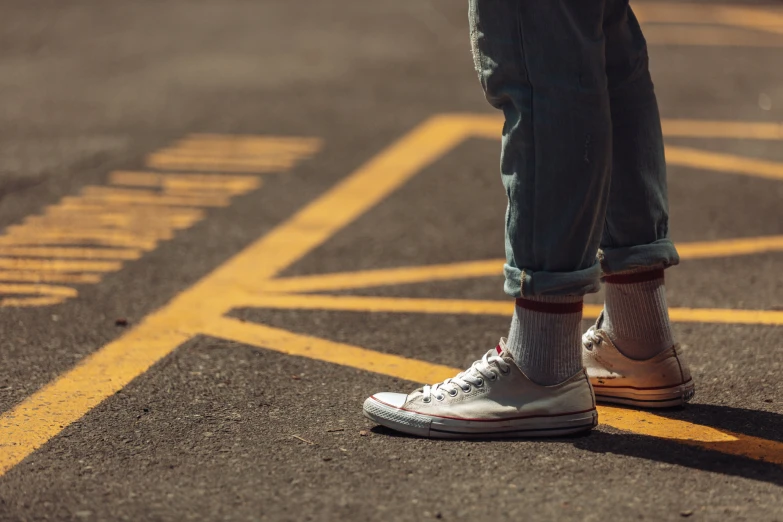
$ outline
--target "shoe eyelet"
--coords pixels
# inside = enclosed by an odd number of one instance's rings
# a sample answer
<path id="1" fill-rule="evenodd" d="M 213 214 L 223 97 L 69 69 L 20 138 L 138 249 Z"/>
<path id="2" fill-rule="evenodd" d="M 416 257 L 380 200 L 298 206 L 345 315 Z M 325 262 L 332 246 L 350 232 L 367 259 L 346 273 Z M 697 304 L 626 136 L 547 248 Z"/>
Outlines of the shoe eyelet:
<path id="1" fill-rule="evenodd" d="M 465 393 L 469 393 L 471 390 L 472 389 L 470 385 L 469 385 L 465 388 L 461 388 L 464 394 Z"/>
<path id="2" fill-rule="evenodd" d="M 498 376 L 495 372 L 491 372 L 491 374 L 490 381 L 494 381 L 497 380 Z"/>
<path id="3" fill-rule="evenodd" d="M 479 379 L 478 383 L 474 386 L 481 388 L 479 387 L 483 387 L 484 383 L 484 381 L 483 379 Z"/>
<path id="4" fill-rule="evenodd" d="M 435 397 L 437 401 L 443 401 L 445 399 L 445 395 L 440 395 Z"/>
<path id="5" fill-rule="evenodd" d="M 502 374 L 507 375 L 509 374 L 511 370 L 510 367 L 504 371 L 502 368 L 500 370 Z"/>
<path id="6" fill-rule="evenodd" d="M 453 389 L 448 392 L 449 396 L 454 397 L 457 395 L 458 391 L 455 389 Z"/>
<path id="7" fill-rule="evenodd" d="M 427 397 L 429 398 L 422 398 L 422 402 L 425 403 L 430 403 L 431 401 L 431 397 Z"/>

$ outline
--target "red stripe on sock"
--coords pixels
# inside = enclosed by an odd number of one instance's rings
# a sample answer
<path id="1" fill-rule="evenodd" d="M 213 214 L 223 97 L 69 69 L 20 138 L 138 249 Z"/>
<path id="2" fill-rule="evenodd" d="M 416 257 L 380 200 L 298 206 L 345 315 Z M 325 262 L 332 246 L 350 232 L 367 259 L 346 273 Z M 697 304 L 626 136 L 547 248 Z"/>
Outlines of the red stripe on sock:
<path id="1" fill-rule="evenodd" d="M 604 279 L 606 283 L 613 284 L 631 284 L 645 282 L 660 279 L 664 280 L 664 269 L 657 269 L 655 270 L 631 273 L 627 274 L 607 275 Z"/>
<path id="2" fill-rule="evenodd" d="M 583 309 L 583 301 L 564 303 L 559 303 L 536 301 L 523 298 L 516 298 L 516 306 L 525 309 L 538 312 L 552 314 L 566 314 L 581 313 Z"/>

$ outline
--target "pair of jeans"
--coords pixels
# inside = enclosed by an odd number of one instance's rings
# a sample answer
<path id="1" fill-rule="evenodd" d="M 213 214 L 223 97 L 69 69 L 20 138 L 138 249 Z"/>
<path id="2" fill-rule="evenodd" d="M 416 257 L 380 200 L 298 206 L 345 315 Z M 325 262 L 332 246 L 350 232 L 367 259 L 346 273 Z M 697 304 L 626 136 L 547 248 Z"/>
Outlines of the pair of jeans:
<path id="1" fill-rule="evenodd" d="M 581 295 L 599 290 L 602 275 L 666 268 L 678 263 L 679 257 L 668 235 L 668 209 L 665 159 L 659 111 L 649 71 L 646 41 L 627 0 L 469 0 L 470 35 L 475 67 L 489 103 L 504 113 L 500 170 L 508 200 L 505 241 L 506 258 L 504 291 L 512 296 Z"/>

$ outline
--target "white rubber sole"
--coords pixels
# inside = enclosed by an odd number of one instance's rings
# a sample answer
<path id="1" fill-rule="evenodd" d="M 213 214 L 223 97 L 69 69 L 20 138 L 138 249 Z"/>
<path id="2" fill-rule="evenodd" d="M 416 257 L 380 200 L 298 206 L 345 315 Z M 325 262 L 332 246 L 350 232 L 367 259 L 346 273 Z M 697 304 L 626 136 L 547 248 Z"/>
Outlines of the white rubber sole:
<path id="1" fill-rule="evenodd" d="M 365 401 L 363 410 L 366 417 L 379 424 L 397 431 L 421 437 L 462 439 L 471 438 L 509 438 L 532 437 L 556 437 L 588 431 L 596 426 L 598 418 L 596 410 L 571 414 L 521 418 L 504 420 L 476 421 L 437 417 L 400 409 L 383 403 L 371 397 Z"/>
<path id="2" fill-rule="evenodd" d="M 645 389 L 626 387 L 611 387 L 593 384 L 594 392 L 598 402 L 619 404 L 645 408 L 664 408 L 682 406 L 693 398 L 695 390 L 693 379 L 680 385 L 667 388 L 651 389 Z"/>

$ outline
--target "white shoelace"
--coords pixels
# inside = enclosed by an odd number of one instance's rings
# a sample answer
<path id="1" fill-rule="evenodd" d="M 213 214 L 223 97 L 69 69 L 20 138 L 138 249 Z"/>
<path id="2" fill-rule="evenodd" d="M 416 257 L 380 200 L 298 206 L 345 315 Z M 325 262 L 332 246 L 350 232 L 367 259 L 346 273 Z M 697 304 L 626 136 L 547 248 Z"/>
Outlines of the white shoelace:
<path id="1" fill-rule="evenodd" d="M 481 359 L 474 362 L 471 367 L 454 377 L 432 385 L 425 385 L 422 390 L 424 402 L 430 402 L 433 396 L 439 401 L 445 398 L 444 391 L 451 396 L 456 396 L 458 392 L 458 388 L 466 393 L 470 391 L 472 386 L 480 387 L 484 385 L 484 379 L 492 381 L 496 380 L 499 376 L 495 369 L 498 368 L 502 374 L 507 374 L 511 367 L 498 355 L 495 349 L 487 352 Z"/>
<path id="2" fill-rule="evenodd" d="M 582 344 L 590 350 L 594 345 L 601 344 L 603 340 L 596 332 L 597 329 L 595 325 L 593 325 L 583 334 L 582 339 Z"/>

